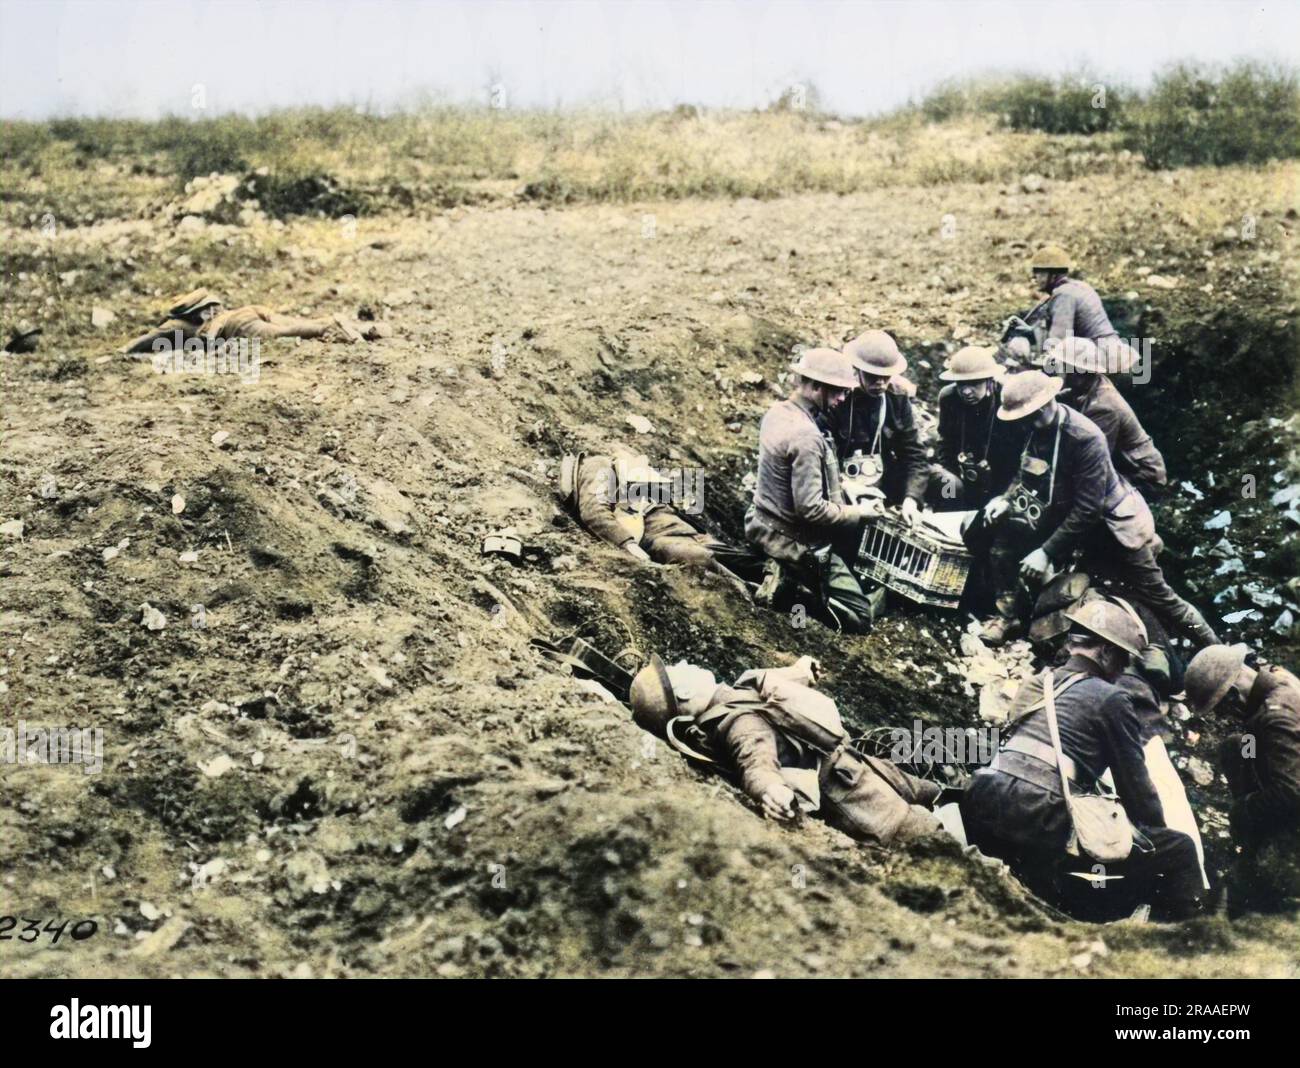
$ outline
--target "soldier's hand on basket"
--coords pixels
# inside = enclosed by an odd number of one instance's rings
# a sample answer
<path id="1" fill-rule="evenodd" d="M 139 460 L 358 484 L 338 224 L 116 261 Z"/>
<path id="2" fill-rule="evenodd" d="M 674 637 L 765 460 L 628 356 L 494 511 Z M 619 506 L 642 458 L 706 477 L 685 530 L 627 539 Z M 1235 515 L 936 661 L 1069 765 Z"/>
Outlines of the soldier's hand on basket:
<path id="1" fill-rule="evenodd" d="M 865 498 L 857 503 L 849 506 L 849 511 L 858 519 L 870 519 L 875 518 L 883 514 L 884 510 L 883 502 L 876 498 Z"/>
<path id="2" fill-rule="evenodd" d="M 792 819 L 795 815 L 794 803 L 795 795 L 793 789 L 783 782 L 778 781 L 766 788 L 761 798 L 761 802 L 765 815 L 772 819 L 783 820 Z"/>
<path id="3" fill-rule="evenodd" d="M 902 502 L 900 513 L 902 521 L 909 527 L 914 526 L 918 512 L 918 505 L 915 499 L 908 497 Z"/>
<path id="4" fill-rule="evenodd" d="M 1021 561 L 1020 576 L 1027 581 L 1041 583 L 1051 565 L 1050 559 L 1040 547 L 1032 552 Z"/>

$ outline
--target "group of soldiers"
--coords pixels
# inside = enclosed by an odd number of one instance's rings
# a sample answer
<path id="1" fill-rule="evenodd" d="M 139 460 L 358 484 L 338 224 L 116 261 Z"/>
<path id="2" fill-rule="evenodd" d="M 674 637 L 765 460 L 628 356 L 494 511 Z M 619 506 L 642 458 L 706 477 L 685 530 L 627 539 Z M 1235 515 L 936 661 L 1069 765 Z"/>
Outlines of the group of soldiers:
<path id="1" fill-rule="evenodd" d="M 1300 896 L 1300 680 L 1237 646 L 1223 645 L 1199 611 L 1171 589 L 1157 560 L 1162 547 L 1146 497 L 1158 497 L 1168 481 L 1162 456 L 1110 376 L 1130 372 L 1138 355 L 1118 337 L 1094 288 L 1070 275 L 1071 261 L 1058 246 L 1048 246 L 1030 262 L 1041 303 L 1010 323 L 998 346 L 960 348 L 940 375 L 937 438 L 930 456 L 915 413 L 905 357 L 887 332 L 870 329 L 840 349 L 807 348 L 793 366 L 793 392 L 767 410 L 760 424 L 757 478 L 743 529 L 759 566 L 754 601 L 775 608 L 806 597 L 829 624 L 849 633 L 867 631 L 882 608 L 884 590 L 865 584 L 855 566 L 865 526 L 886 513 L 910 528 L 928 512 L 962 512 L 962 537 L 974 563 L 964 607 L 984 614 L 980 636 L 995 647 L 1049 620 L 1046 636 L 1061 639 L 1051 673 L 1024 680 L 995 758 L 975 772 L 941 822 L 939 788 L 850 743 L 832 700 L 815 689 L 815 664 L 747 673 L 729 687 L 695 664 L 651 662 L 634 679 L 629 696 L 637 722 L 692 757 L 727 767 L 766 816 L 783 820 L 813 810 L 859 839 L 883 844 L 945 828 L 1007 864 L 1037 893 L 1080 915 L 1105 916 L 1135 904 L 1172 919 L 1200 910 L 1210 888 L 1196 819 L 1162 741 L 1165 709 L 1181 681 L 1189 707 L 1202 717 L 1234 711 L 1244 723 L 1223 745 L 1219 761 L 1233 793 L 1232 834 L 1241 854 L 1228 881 L 1239 907 L 1263 907 Z M 616 449 L 612 454 L 568 458 L 564 491 L 586 528 L 639 559 L 727 569 L 728 547 L 683 518 L 647 457 Z M 1182 672 L 1176 637 L 1196 651 Z M 1100 824 L 1086 815 L 1100 806 L 1107 816 Z M 1012 374 L 1000 359 L 1029 367 Z"/>

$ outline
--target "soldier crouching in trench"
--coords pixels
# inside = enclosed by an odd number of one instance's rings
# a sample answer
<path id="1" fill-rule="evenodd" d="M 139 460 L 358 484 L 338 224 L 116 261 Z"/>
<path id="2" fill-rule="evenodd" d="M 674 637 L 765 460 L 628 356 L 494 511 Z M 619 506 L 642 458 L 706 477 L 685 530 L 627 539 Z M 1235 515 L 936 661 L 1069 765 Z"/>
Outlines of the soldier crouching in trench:
<path id="1" fill-rule="evenodd" d="M 792 369 L 797 383 L 790 397 L 770 407 L 760 423 L 758 473 L 752 502 L 745 516 L 745 534 L 752 545 L 767 558 L 765 577 L 754 598 L 765 607 L 774 607 L 792 587 L 805 586 L 844 632 L 857 633 L 869 630 L 875 610 L 849 562 L 854 559 L 864 520 L 882 510 L 876 502 L 848 504 L 840 483 L 840 469 L 832 427 L 832 413 L 859 384 L 850 359 L 834 349 L 818 348 L 805 351 Z"/>
<path id="2" fill-rule="evenodd" d="M 1149 508 L 1139 492 L 1115 471 L 1104 434 L 1085 416 L 1056 402 L 1062 382 L 1036 370 L 1013 375 L 1003 386 L 997 417 L 1025 426 L 1019 475 L 1008 489 L 985 506 L 964 534 L 972 551 L 986 551 L 990 578 L 997 592 L 996 615 L 982 624 L 985 641 L 995 646 L 1021 634 L 1031 592 L 1041 586 L 1050 567 L 1064 567 L 1076 550 L 1082 551 L 1082 569 L 1118 582 L 1136 599 L 1148 606 L 1167 629 L 1187 635 L 1198 648 L 1218 641 L 1202 614 L 1170 588 L 1156 559 L 1161 546 Z"/>
<path id="3" fill-rule="evenodd" d="M 1053 703 L 1046 703 L 1045 675 L 1029 679 L 1020 687 L 1001 749 L 993 763 L 975 773 L 959 804 L 968 839 L 985 853 L 1005 860 L 1021 880 L 1042 898 L 1082 917 L 1116 919 L 1142 903 L 1150 905 L 1154 919 L 1177 920 L 1197 913 L 1206 886 L 1196 841 L 1173 827 L 1159 787 L 1152 779 L 1146 749 L 1149 734 L 1128 692 L 1117 684 L 1132 658 L 1140 656 L 1148 644 L 1144 627 L 1129 609 L 1104 601 L 1093 601 L 1065 613 L 1072 625 L 1067 641 L 1068 660 L 1051 678 Z M 1098 781 L 1109 768 L 1118 796 L 1104 823 L 1116 856 L 1101 855 L 1095 839 L 1090 840 L 1078 804 L 1098 801 Z"/>
<path id="4" fill-rule="evenodd" d="M 1300 904 L 1300 679 L 1287 670 L 1258 661 L 1245 646 L 1216 644 L 1203 649 L 1190 661 L 1184 680 L 1188 704 L 1193 712 L 1204 717 L 1217 710 L 1239 718 L 1243 730 L 1223 739 L 1218 756 L 1234 800 L 1229 815 L 1232 836 L 1241 853 L 1226 879 L 1229 912 L 1284 910 Z"/>
<path id="5" fill-rule="evenodd" d="M 261 305 L 249 305 L 223 311 L 221 298 L 202 287 L 176 298 L 168 309 L 162 326 L 128 342 L 120 351 L 124 353 L 145 353 L 157 351 L 156 343 L 169 343 L 165 347 L 176 348 L 176 338 L 183 342 L 195 338 L 217 341 L 241 338 L 260 339 L 295 337 L 352 343 L 362 340 L 375 340 L 384 333 L 381 324 L 372 324 L 362 332 L 341 316 L 308 318 L 285 315 Z"/>
<path id="6" fill-rule="evenodd" d="M 812 688 L 816 665 L 807 655 L 788 668 L 746 671 L 730 686 L 718 684 L 710 671 L 684 662 L 669 667 L 657 655 L 633 679 L 629 697 L 636 723 L 691 756 L 736 772 L 743 790 L 769 818 L 787 822 L 802 812 L 819 812 L 829 824 L 858 840 L 881 845 L 944 832 L 931 807 L 941 791 L 937 785 L 906 773 L 885 759 L 863 756 L 847 748 L 848 739 L 834 701 Z M 692 751 L 688 738 L 701 739 L 708 753 Z"/>

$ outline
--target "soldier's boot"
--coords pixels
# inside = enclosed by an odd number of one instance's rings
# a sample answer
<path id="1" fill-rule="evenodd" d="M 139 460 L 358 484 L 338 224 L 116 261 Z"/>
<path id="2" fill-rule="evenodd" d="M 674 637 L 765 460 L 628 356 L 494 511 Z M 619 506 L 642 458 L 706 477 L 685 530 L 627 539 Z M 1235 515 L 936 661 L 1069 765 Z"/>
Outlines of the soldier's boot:
<path id="1" fill-rule="evenodd" d="M 1020 618 L 1021 614 L 1022 598 L 1018 591 L 997 597 L 995 604 L 995 616 L 981 623 L 980 636 L 985 643 L 992 646 L 998 646 L 1021 636 L 1024 631 Z"/>
<path id="2" fill-rule="evenodd" d="M 885 587 L 881 586 L 870 591 L 867 595 L 867 601 L 870 607 L 871 615 L 871 621 L 874 622 L 883 616 L 887 601 L 887 591 Z"/>
<path id="3" fill-rule="evenodd" d="M 999 646 L 1022 636 L 1024 629 L 1019 620 L 1007 618 L 999 615 L 981 623 L 980 638 L 989 646 Z"/>
<path id="4" fill-rule="evenodd" d="M 362 334 L 358 331 L 341 315 L 336 315 L 331 318 L 330 326 L 322 335 L 322 340 L 333 341 L 339 341 L 349 344 L 354 344 L 362 340 Z"/>

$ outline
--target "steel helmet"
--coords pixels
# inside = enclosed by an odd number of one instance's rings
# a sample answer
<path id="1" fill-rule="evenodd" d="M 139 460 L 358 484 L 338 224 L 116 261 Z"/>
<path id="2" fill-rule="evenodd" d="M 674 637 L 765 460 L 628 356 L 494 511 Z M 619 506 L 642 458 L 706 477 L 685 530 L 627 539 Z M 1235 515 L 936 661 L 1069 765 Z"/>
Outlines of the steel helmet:
<path id="1" fill-rule="evenodd" d="M 629 697 L 633 712 L 634 721 L 643 728 L 661 736 L 665 733 L 667 724 L 679 714 L 676 698 L 665 664 L 657 654 L 652 654 L 650 663 L 641 669 L 632 680 Z"/>
<path id="2" fill-rule="evenodd" d="M 869 330 L 847 343 L 844 348 L 844 353 L 851 361 L 854 367 L 869 374 L 884 377 L 891 377 L 902 373 L 908 366 L 895 341 L 889 334 L 881 330 Z"/>
<path id="3" fill-rule="evenodd" d="M 1004 374 L 1004 370 L 995 359 L 996 347 L 967 346 L 960 349 L 951 356 L 947 368 L 938 376 L 942 381 L 957 382 L 997 378 Z"/>
<path id="4" fill-rule="evenodd" d="M 176 318 L 190 315 L 205 307 L 212 305 L 219 305 L 223 302 L 220 297 L 206 288 L 199 288 L 174 298 L 167 310 L 168 317 Z"/>
<path id="5" fill-rule="evenodd" d="M 858 384 L 850 361 L 843 353 L 829 348 L 812 348 L 804 351 L 790 369 L 804 378 L 843 389 L 854 389 Z"/>
<path id="6" fill-rule="evenodd" d="M 1003 384 L 997 418 L 1006 421 L 1018 420 L 1034 413 L 1050 402 L 1063 387 L 1061 379 L 1053 378 L 1038 370 L 1029 370 L 1008 377 Z"/>
<path id="7" fill-rule="evenodd" d="M 1057 344 L 1050 347 L 1045 354 L 1042 366 L 1049 373 L 1065 373 L 1069 372 L 1090 373 L 1098 373 L 1107 370 L 1102 366 L 1097 345 L 1091 339 L 1073 336 L 1058 340 Z"/>
<path id="8" fill-rule="evenodd" d="M 1214 708 L 1225 696 L 1243 667 L 1249 650 L 1245 644 L 1226 645 L 1216 644 L 1200 649 L 1190 662 L 1184 675 L 1184 685 L 1188 706 L 1198 714 L 1205 714 Z"/>
<path id="9" fill-rule="evenodd" d="M 1031 260 L 1031 270 L 1054 270 L 1069 271 L 1073 266 L 1071 259 L 1064 249 L 1058 245 L 1048 245 L 1038 249 L 1034 254 Z"/>
<path id="10" fill-rule="evenodd" d="M 1065 611 L 1063 615 L 1079 628 L 1092 634 L 1136 657 L 1140 657 L 1148 642 L 1148 636 L 1144 625 L 1131 608 L 1105 600 L 1095 600 Z"/>

